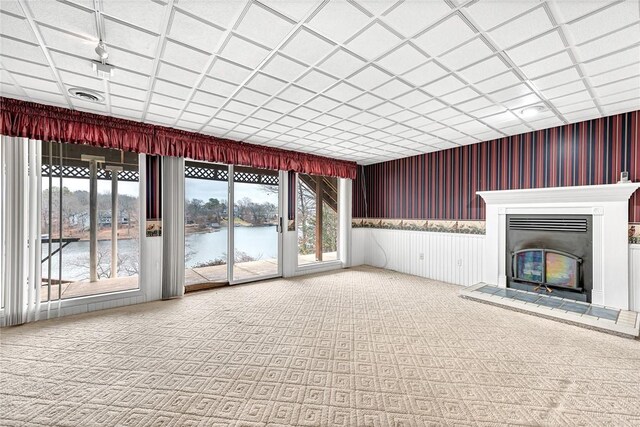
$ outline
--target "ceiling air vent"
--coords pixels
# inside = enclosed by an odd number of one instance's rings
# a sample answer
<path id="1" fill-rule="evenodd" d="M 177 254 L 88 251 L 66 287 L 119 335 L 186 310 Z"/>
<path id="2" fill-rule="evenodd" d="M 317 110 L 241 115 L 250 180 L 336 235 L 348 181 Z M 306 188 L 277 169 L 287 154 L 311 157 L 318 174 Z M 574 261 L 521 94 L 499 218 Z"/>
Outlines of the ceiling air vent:
<path id="1" fill-rule="evenodd" d="M 82 88 L 70 88 L 68 91 L 73 97 L 87 101 L 96 103 L 100 103 L 104 101 L 104 96 L 97 92 L 90 89 Z"/>

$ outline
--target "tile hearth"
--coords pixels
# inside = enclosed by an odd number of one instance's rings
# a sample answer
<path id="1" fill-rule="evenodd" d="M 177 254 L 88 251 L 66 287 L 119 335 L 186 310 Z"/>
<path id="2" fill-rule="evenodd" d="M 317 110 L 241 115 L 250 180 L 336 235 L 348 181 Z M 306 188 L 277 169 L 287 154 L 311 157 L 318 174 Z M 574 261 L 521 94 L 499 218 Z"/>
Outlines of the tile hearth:
<path id="1" fill-rule="evenodd" d="M 539 293 L 501 287 L 480 283 L 461 290 L 460 295 L 465 298 L 500 306 L 574 324 L 580 326 L 634 338 L 640 337 L 640 313 L 591 304 Z"/>

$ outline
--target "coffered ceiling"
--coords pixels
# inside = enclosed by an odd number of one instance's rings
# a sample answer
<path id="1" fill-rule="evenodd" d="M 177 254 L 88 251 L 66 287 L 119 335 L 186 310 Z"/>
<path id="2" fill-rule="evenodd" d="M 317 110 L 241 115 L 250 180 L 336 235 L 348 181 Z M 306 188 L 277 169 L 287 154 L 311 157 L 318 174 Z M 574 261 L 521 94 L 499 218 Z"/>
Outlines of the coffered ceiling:
<path id="1" fill-rule="evenodd" d="M 632 110 L 640 109 L 640 1 L 579 0 L 241 0 L 72 0 L 0 0 L 0 92 L 6 96 L 184 129 L 246 142 L 307 152 L 369 164 Z M 94 50 L 101 34 L 116 70 L 110 81 L 97 78 L 90 61 L 98 59 Z M 72 97 L 67 90 L 73 87 L 90 88 L 104 95 L 104 103 L 93 103 Z M 545 111 L 530 117 L 522 113 L 524 107 L 542 105 Z"/>

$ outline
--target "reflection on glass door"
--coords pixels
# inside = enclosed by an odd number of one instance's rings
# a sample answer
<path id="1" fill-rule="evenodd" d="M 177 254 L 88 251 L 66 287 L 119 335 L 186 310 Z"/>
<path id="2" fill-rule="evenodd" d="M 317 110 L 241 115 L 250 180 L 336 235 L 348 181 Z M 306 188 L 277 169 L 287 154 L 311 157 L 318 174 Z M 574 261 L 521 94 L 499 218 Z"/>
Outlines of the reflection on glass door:
<path id="1" fill-rule="evenodd" d="M 228 166 L 216 164 L 186 161 L 185 166 L 185 286 L 208 283 L 227 283 L 228 223 Z"/>
<path id="2" fill-rule="evenodd" d="M 233 273 L 231 278 L 236 282 L 279 275 L 280 232 L 279 223 L 279 177 L 277 171 L 235 166 L 233 194 L 234 206 L 234 223 L 232 240 L 234 251 Z"/>

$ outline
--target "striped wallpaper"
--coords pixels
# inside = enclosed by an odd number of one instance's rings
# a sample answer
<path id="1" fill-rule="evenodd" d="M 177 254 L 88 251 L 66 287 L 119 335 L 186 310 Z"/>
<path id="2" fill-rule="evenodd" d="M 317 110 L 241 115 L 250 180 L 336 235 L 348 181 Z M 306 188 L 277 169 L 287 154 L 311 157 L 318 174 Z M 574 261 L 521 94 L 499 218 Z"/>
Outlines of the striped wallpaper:
<path id="1" fill-rule="evenodd" d="M 353 218 L 449 219 L 464 220 L 485 219 L 485 205 L 475 191 L 605 184 L 618 182 L 621 171 L 629 171 L 631 181 L 640 181 L 640 110 L 617 115 L 499 139 L 402 159 L 361 167 L 353 184 Z M 630 202 L 630 222 L 640 222 L 640 194 L 636 192 Z M 366 210 L 362 187 L 366 188 Z"/>

